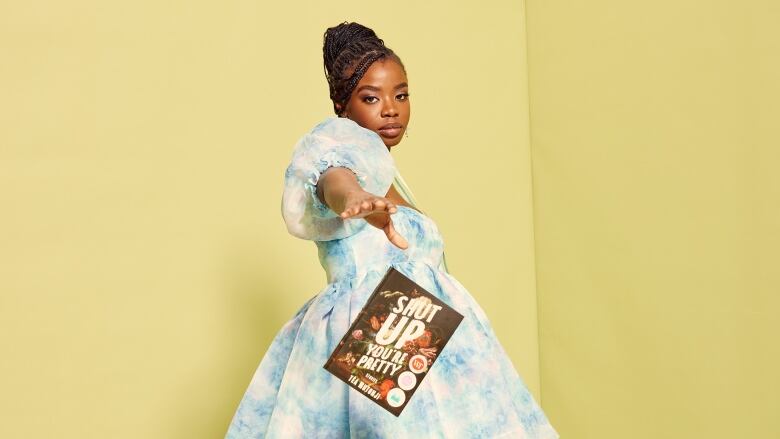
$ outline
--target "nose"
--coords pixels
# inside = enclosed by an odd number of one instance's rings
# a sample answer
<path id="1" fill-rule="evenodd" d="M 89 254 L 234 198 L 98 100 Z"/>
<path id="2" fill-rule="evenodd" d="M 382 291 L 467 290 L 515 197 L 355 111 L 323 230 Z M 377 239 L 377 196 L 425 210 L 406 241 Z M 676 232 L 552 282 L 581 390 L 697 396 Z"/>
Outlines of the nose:
<path id="1" fill-rule="evenodd" d="M 397 109 L 396 108 L 396 104 L 393 99 L 388 99 L 384 101 L 385 103 L 382 109 L 382 116 L 385 117 L 393 117 L 398 115 Z"/>

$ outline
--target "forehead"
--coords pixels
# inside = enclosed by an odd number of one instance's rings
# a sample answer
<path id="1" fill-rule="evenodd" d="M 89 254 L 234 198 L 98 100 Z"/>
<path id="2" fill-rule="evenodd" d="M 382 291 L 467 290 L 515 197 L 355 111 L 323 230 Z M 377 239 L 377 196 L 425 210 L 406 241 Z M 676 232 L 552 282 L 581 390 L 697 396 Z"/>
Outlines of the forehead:
<path id="1" fill-rule="evenodd" d="M 368 68 L 359 82 L 356 88 L 362 85 L 370 85 L 382 88 L 393 88 L 397 85 L 403 82 L 407 82 L 406 76 L 401 66 L 395 60 L 389 59 L 387 60 L 377 60 Z"/>

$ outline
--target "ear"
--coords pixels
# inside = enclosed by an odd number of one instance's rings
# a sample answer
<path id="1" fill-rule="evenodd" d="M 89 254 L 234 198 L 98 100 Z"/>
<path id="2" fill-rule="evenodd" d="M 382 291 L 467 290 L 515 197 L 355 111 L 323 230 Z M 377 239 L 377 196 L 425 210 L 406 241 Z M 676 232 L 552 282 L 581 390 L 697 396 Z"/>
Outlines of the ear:
<path id="1" fill-rule="evenodd" d="M 334 105 L 340 117 L 345 117 L 346 111 L 345 106 L 339 103 L 335 103 Z"/>

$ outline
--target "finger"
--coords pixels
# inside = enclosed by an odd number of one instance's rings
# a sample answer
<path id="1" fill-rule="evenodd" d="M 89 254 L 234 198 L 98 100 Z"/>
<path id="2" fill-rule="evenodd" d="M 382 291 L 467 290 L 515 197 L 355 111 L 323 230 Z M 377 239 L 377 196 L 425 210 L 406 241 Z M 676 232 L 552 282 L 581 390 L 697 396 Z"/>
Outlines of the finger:
<path id="1" fill-rule="evenodd" d="M 371 203 L 367 201 L 364 201 L 359 204 L 346 209 L 339 215 L 343 218 L 356 217 L 363 217 L 366 212 L 371 213 Z"/>
<path id="2" fill-rule="evenodd" d="M 384 229 L 389 241 L 393 244 L 402 249 L 408 249 L 408 243 L 404 237 L 399 233 L 394 228 L 392 220 L 390 220 Z"/>
<path id="3" fill-rule="evenodd" d="M 393 213 L 397 210 L 393 202 L 387 199 L 377 199 L 374 204 L 376 209 L 377 210 L 382 211 L 386 211 L 392 213 Z"/>
<path id="4" fill-rule="evenodd" d="M 373 204 L 370 200 L 365 200 L 360 204 L 358 214 L 361 214 L 361 217 L 363 213 L 369 214 L 374 211 Z"/>
<path id="5" fill-rule="evenodd" d="M 374 201 L 374 205 L 375 209 L 380 210 L 384 210 L 386 206 L 387 202 L 386 200 L 380 198 L 375 200 Z"/>
<path id="6" fill-rule="evenodd" d="M 359 215 L 366 210 L 367 206 L 366 207 L 367 201 L 364 200 L 360 203 L 356 205 L 350 207 L 344 210 L 345 215 L 342 215 L 342 217 L 350 217 L 354 216 Z M 368 206 L 370 208 L 370 202 Z"/>
<path id="7" fill-rule="evenodd" d="M 361 212 L 361 207 L 362 206 L 358 205 L 357 206 L 353 206 L 344 210 L 341 215 L 343 219 L 344 218 L 353 217 L 360 214 Z"/>
<path id="8" fill-rule="evenodd" d="M 382 207 L 377 206 L 378 200 L 365 200 L 360 204 L 360 208 L 358 214 L 361 218 L 378 212 L 385 211 Z"/>

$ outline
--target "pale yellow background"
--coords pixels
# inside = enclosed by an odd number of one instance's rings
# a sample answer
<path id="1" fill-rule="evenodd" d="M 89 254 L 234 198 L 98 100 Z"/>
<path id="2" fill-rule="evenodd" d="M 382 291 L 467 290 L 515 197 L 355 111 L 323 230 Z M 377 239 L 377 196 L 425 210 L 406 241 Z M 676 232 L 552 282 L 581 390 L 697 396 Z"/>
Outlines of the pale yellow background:
<path id="1" fill-rule="evenodd" d="M 778 119 L 780 34 L 770 26 L 780 21 L 780 9 L 771 1 L 665 2 L 399 2 L 380 6 L 362 2 L 276 4 L 232 1 L 204 3 L 7 2 L 0 6 L 0 359 L 0 438 L 221 438 L 254 370 L 279 327 L 326 282 L 313 244 L 287 235 L 279 211 L 284 168 L 296 138 L 332 112 L 322 68 L 322 32 L 342 20 L 355 20 L 374 28 L 407 64 L 413 110 L 408 137 L 392 152 L 408 184 L 444 234 L 450 270 L 481 303 L 521 375 L 563 438 L 772 438 L 780 436 L 777 325 L 780 198 Z"/>
<path id="2" fill-rule="evenodd" d="M 531 0 L 527 3 L 531 131 L 534 185 L 534 212 L 541 329 L 541 376 L 545 404 L 561 434 L 569 439 L 644 438 L 780 438 L 780 354 L 778 312 L 780 285 L 780 138 L 777 131 L 780 118 L 780 7 L 777 1 L 727 1 L 584 2 Z"/>
<path id="3" fill-rule="evenodd" d="M 332 112 L 322 66 L 322 37 L 326 28 L 351 19 L 373 27 L 406 62 L 413 110 L 408 136 L 393 153 L 401 170 L 423 209 L 436 220 L 444 236 L 451 270 L 482 304 L 518 370 L 539 398 L 538 366 L 523 6 L 503 1 L 486 8 L 442 2 L 399 2 L 380 6 L 362 2 L 271 3 L 243 1 L 197 2 L 47 2 L 6 2 L 0 9 L 0 206 L 0 312 L 2 359 L 0 366 L 0 438 L 222 438 L 238 403 L 275 332 L 327 282 L 313 243 L 288 236 L 279 211 L 284 171 L 296 139 Z"/>

